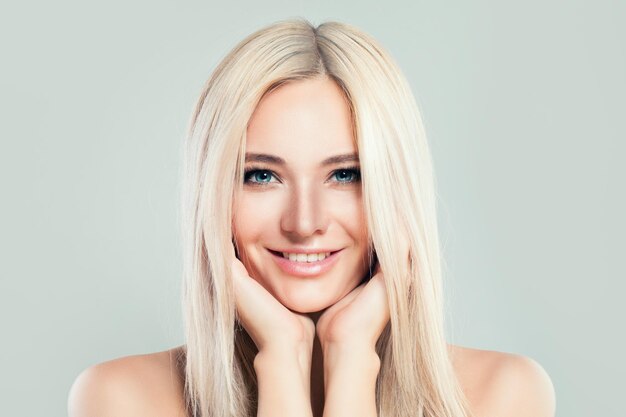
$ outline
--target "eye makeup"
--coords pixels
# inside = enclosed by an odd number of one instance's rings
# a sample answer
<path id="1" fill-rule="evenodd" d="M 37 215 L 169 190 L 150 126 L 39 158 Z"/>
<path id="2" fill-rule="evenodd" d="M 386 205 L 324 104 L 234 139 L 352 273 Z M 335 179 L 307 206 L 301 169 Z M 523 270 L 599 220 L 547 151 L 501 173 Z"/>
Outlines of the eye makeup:
<path id="1" fill-rule="evenodd" d="M 250 166 L 244 170 L 244 184 L 255 186 L 266 186 L 274 182 L 270 180 L 273 177 L 279 180 L 278 175 L 272 170 L 262 166 Z M 345 180 L 334 181 L 340 185 L 350 185 L 361 181 L 361 176 L 359 166 L 349 166 L 347 167 L 339 168 L 332 171 L 330 178 L 336 177 L 339 175 L 345 176 L 346 174 L 350 177 Z M 259 176 L 262 175 L 263 179 Z"/>

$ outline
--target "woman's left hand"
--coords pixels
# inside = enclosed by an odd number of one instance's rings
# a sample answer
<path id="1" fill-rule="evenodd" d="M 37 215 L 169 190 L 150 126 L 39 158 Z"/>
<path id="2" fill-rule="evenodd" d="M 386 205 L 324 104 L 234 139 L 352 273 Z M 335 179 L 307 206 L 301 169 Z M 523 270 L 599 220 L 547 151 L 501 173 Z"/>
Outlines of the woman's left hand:
<path id="1" fill-rule="evenodd" d="M 372 278 L 367 282 L 358 286 L 336 303 L 325 310 L 319 318 L 316 325 L 316 331 L 323 349 L 325 350 L 330 346 L 346 346 L 350 347 L 359 346 L 373 350 L 378 339 L 390 318 L 389 308 L 383 274 L 378 263 Z"/>

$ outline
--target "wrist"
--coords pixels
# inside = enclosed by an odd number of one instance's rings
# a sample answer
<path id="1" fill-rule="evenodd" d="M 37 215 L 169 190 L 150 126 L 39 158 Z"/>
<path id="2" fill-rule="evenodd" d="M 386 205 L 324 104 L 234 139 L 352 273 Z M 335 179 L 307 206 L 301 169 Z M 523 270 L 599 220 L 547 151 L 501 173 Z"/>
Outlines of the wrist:
<path id="1" fill-rule="evenodd" d="M 305 346 L 288 348 L 282 346 L 278 347 L 267 348 L 259 352 L 254 359 L 254 369 L 256 374 L 258 387 L 258 408 L 257 415 L 265 417 L 270 416 L 293 416 L 312 417 L 311 410 L 310 381 L 310 354 L 308 360 L 305 353 L 309 349 Z"/>
<path id="2" fill-rule="evenodd" d="M 324 357 L 345 357 L 356 356 L 362 358 L 366 358 L 375 359 L 373 358 L 379 359 L 375 346 L 367 343 L 350 342 L 350 343 L 327 342 L 325 343 L 321 343 L 322 350 Z"/>
<path id="3" fill-rule="evenodd" d="M 323 347 L 324 369 L 326 375 L 336 373 L 338 369 L 352 369 L 357 370 L 365 375 L 372 375 L 377 376 L 380 369 L 381 362 L 379 357 L 375 350 L 374 346 L 360 345 L 334 344 L 328 344 Z"/>
<path id="4" fill-rule="evenodd" d="M 308 376 L 310 372 L 312 352 L 312 346 L 304 342 L 291 345 L 284 345 L 268 346 L 260 350 L 254 359 L 253 364 L 257 373 L 266 369 L 276 369 L 276 367 L 294 366 L 295 365 L 302 374 Z"/>

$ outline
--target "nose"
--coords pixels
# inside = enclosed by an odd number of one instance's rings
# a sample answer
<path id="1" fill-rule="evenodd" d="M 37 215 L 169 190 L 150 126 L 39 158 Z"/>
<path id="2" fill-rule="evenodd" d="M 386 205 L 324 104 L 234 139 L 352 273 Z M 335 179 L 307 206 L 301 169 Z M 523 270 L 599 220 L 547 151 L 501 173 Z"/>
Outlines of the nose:
<path id="1" fill-rule="evenodd" d="M 323 199 L 323 193 L 313 187 L 304 185 L 295 188 L 290 192 L 286 205 L 282 208 L 281 227 L 284 232 L 291 235 L 295 238 L 300 239 L 308 237 L 317 233 L 324 234 L 328 226 L 328 214 Z"/>

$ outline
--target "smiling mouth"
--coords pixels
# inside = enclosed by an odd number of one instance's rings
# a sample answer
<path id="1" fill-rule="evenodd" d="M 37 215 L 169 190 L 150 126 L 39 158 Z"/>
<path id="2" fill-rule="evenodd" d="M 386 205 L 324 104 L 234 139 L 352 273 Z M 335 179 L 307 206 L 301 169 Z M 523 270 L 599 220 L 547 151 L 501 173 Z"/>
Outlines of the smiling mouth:
<path id="1" fill-rule="evenodd" d="M 279 257 L 283 257 L 283 258 L 288 260 L 289 258 L 285 256 L 283 252 L 276 251 L 274 250 L 268 249 L 268 251 L 275 255 Z M 325 252 L 326 256 L 324 257 L 329 257 L 336 253 L 342 251 L 340 250 L 335 250 L 337 251 L 333 251 Z M 312 261 L 298 261 L 300 262 L 305 263 L 309 263 Z M 297 261 L 291 260 L 293 261 L 291 262 L 299 262 Z M 320 253 L 324 253 L 324 252 L 320 252 Z M 318 261 L 314 261 L 312 262 L 316 262 Z"/>
<path id="2" fill-rule="evenodd" d="M 337 262 L 341 256 L 343 249 L 335 251 L 325 252 L 329 255 L 322 258 L 308 260 L 310 259 L 299 261 L 285 258 L 282 252 L 280 252 L 268 249 L 271 254 L 273 259 L 278 267 L 287 275 L 302 277 L 316 277 L 324 274 L 330 271 Z"/>

